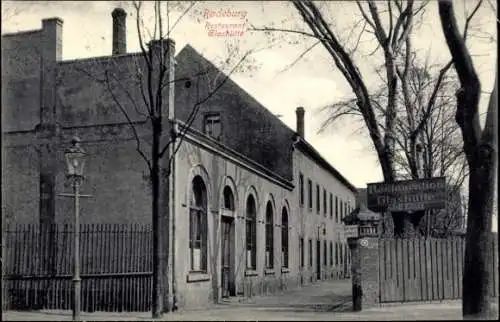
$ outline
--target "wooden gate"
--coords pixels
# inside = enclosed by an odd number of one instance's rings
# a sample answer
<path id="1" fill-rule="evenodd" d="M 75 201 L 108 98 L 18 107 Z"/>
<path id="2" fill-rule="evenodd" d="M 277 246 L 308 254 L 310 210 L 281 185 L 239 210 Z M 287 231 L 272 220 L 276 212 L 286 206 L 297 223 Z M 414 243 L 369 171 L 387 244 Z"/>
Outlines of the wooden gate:
<path id="1" fill-rule="evenodd" d="M 446 239 L 381 239 L 379 245 L 380 303 L 395 302 L 402 302 L 444 300 L 460 299 L 462 295 L 462 280 L 464 251 L 465 242 L 463 237 L 455 237 Z M 498 249 L 498 240 L 492 240 L 495 249 L 490 256 L 490 265 L 494 265 L 491 276 L 492 280 L 490 294 L 494 296 L 498 296 Z"/>

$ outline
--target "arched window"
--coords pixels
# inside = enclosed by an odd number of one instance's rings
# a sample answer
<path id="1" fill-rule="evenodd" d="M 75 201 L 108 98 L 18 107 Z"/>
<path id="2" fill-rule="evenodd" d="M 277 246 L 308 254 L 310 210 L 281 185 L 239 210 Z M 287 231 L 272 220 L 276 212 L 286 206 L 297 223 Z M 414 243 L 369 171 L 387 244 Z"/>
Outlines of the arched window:
<path id="1" fill-rule="evenodd" d="M 265 242 L 265 251 L 266 257 L 265 268 L 274 268 L 273 262 L 274 264 L 273 244 L 274 236 L 273 231 L 274 233 L 273 226 L 273 209 L 272 205 L 270 201 L 267 202 L 266 209 L 265 234 L 266 235 Z"/>
<path id="2" fill-rule="evenodd" d="M 282 266 L 286 268 L 290 267 L 289 266 L 289 255 L 288 257 L 289 250 L 289 246 L 288 239 L 289 241 L 288 230 L 288 216 L 287 209 L 283 206 L 282 215 L 281 237 L 282 255 Z"/>
<path id="3" fill-rule="evenodd" d="M 223 192 L 224 204 L 224 208 L 228 210 L 233 210 L 235 209 L 234 204 L 234 198 L 233 193 L 230 187 L 229 186 L 225 186 Z"/>
<path id="4" fill-rule="evenodd" d="M 191 271 L 200 271 L 207 272 L 207 192 L 205 184 L 200 176 L 196 176 L 192 182 L 192 190 L 190 206 L 190 265 Z"/>
<path id="5" fill-rule="evenodd" d="M 256 269 L 256 203 L 254 198 L 251 194 L 247 199 L 246 208 L 246 265 L 248 269 Z"/>

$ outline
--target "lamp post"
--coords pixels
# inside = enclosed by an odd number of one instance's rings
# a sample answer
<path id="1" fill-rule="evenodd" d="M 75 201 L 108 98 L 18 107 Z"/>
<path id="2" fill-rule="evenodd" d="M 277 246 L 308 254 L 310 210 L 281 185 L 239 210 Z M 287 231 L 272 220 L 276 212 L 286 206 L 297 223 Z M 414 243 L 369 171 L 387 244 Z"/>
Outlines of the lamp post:
<path id="1" fill-rule="evenodd" d="M 65 151 L 65 156 L 67 168 L 67 176 L 71 183 L 73 188 L 74 206 L 74 251 L 73 274 L 72 282 L 73 300 L 72 306 L 73 312 L 72 316 L 74 321 L 80 321 L 81 299 L 81 290 L 80 267 L 80 251 L 79 211 L 80 186 L 84 178 L 83 173 L 83 168 L 87 154 L 80 145 L 80 140 L 78 137 L 74 137 L 71 142 L 72 146 Z"/>

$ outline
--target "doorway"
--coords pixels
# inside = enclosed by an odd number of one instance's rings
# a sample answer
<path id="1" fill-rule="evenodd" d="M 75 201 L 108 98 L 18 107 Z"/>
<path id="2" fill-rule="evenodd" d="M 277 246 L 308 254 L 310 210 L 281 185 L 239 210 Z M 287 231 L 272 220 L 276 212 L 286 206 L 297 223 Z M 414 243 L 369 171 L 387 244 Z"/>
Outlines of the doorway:
<path id="1" fill-rule="evenodd" d="M 320 248 L 321 244 L 319 239 L 317 240 L 316 255 L 316 261 L 317 267 L 316 271 L 317 275 L 317 280 L 321 280 L 321 255 Z"/>
<path id="2" fill-rule="evenodd" d="M 235 295 L 234 274 L 233 266 L 234 260 L 233 252 L 234 250 L 234 243 L 233 218 L 231 217 L 222 216 L 221 245 L 221 278 L 222 298 L 227 298 Z"/>

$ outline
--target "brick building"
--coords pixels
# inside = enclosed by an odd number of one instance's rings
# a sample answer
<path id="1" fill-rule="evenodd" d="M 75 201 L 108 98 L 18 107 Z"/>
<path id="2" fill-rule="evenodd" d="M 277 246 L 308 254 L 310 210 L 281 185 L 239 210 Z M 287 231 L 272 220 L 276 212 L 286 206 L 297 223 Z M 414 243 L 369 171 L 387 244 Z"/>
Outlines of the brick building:
<path id="1" fill-rule="evenodd" d="M 202 106 L 188 129 L 189 113 L 204 94 L 210 91 L 211 82 L 221 72 L 188 44 L 176 55 L 173 40 L 154 41 L 149 48 L 155 57 L 166 47 L 169 79 L 188 79 L 169 83 L 163 108 L 170 117 L 164 133 L 186 131 L 179 149 L 172 159 L 170 207 L 172 256 L 177 306 L 182 307 L 200 307 L 226 296 L 274 291 L 337 276 L 345 271 L 347 252 L 341 219 L 355 207 L 356 189 L 304 139 L 304 109 L 297 108 L 297 128 L 294 132 L 229 78 Z M 136 151 L 136 141 L 129 123 L 135 124 L 137 135 L 147 141 L 151 134 L 151 128 L 133 103 L 142 97 L 136 71 L 145 65 L 143 53 L 127 53 L 124 10 L 114 10 L 113 15 L 113 48 L 111 56 L 62 61 L 62 20 L 57 18 L 42 20 L 42 29 L 2 35 L 2 124 L 4 151 L 2 178 L 5 210 L 9 223 L 71 223 L 71 201 L 57 198 L 57 194 L 67 190 L 63 152 L 71 137 L 78 135 L 89 154 L 82 191 L 94 195 L 82 203 L 82 223 L 151 223 L 151 194 L 146 163 Z M 110 75 L 118 81 L 103 83 L 102 77 Z M 122 102 L 129 121 L 115 101 Z"/>

